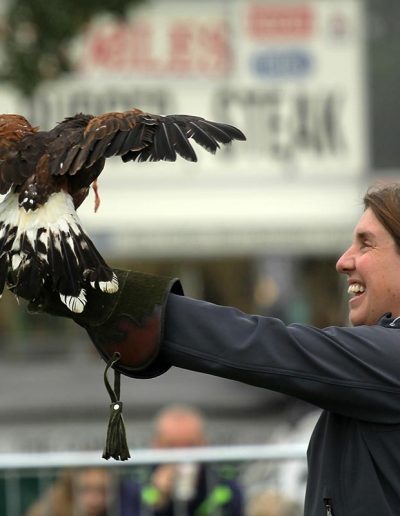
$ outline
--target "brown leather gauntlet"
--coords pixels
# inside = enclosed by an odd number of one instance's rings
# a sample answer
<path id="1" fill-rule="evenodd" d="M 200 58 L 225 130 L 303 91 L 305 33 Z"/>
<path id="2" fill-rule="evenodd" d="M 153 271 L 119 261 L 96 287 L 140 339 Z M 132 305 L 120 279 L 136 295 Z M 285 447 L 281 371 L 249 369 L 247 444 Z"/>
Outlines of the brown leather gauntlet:
<path id="1" fill-rule="evenodd" d="M 71 318 L 80 325 L 86 329 L 90 337 L 103 359 L 108 363 L 114 352 L 120 353 L 120 358 L 113 368 L 128 376 L 147 378 L 160 375 L 168 369 L 169 365 L 158 359 L 161 344 L 163 336 L 164 315 L 167 298 L 170 292 L 183 295 L 183 291 L 179 280 L 171 278 L 130 271 L 114 270 L 118 277 L 119 289 L 116 294 L 108 294 L 92 289 L 87 290 L 87 304 L 82 314 L 74 314 L 68 310 L 55 293 L 45 299 L 29 305 L 29 311 L 34 312 L 46 312 L 52 314 Z"/>

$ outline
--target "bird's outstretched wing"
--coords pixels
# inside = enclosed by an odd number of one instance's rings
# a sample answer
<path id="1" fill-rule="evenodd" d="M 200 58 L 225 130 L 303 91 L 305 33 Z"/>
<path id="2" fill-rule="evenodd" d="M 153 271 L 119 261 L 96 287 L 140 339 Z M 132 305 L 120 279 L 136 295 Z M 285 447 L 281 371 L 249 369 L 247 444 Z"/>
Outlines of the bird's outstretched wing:
<path id="1" fill-rule="evenodd" d="M 162 116 L 146 113 L 138 109 L 134 109 L 124 112 L 108 113 L 94 117 L 81 114 L 67 119 L 56 127 L 57 136 L 47 145 L 50 158 L 50 172 L 55 175 L 76 175 L 80 170 L 88 169 L 100 160 L 113 156 L 121 156 L 123 161 L 175 161 L 178 155 L 189 161 L 198 161 L 189 139 L 191 139 L 211 153 L 215 153 L 221 144 L 226 144 L 234 140 L 245 140 L 244 134 L 236 128 L 228 124 L 212 122 L 200 117 L 187 115 L 172 115 Z"/>

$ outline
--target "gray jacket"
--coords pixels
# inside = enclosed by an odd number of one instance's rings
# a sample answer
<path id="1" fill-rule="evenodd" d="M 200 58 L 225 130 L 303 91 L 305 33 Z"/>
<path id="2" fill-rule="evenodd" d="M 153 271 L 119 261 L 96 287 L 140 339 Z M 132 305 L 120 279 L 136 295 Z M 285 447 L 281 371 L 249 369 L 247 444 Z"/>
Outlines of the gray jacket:
<path id="1" fill-rule="evenodd" d="M 287 394 L 307 401 L 323 409 L 310 441 L 308 452 L 309 474 L 305 505 L 305 516 L 398 516 L 400 511 L 400 322 L 386 314 L 376 326 L 317 328 L 299 324 L 286 325 L 278 319 L 245 314 L 235 309 L 170 294 L 166 310 L 164 339 L 158 357 L 140 376 L 154 376 L 168 369 L 171 365 L 231 379 Z"/>

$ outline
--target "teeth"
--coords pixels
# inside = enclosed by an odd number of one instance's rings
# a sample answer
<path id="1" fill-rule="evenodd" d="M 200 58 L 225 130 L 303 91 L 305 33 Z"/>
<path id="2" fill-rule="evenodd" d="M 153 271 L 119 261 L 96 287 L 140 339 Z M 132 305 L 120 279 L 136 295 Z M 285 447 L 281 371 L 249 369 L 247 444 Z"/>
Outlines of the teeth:
<path id="1" fill-rule="evenodd" d="M 363 293 L 365 291 L 365 287 L 363 285 L 356 283 L 352 283 L 354 284 L 349 285 L 348 289 L 348 293 L 351 294 Z"/>

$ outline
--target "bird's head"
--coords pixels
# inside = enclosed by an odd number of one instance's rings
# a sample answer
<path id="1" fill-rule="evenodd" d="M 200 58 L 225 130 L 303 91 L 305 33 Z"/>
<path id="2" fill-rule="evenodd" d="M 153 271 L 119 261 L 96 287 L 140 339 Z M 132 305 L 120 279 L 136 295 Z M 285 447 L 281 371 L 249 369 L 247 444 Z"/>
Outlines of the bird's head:
<path id="1" fill-rule="evenodd" d="M 31 126 L 31 125 L 26 118 L 20 115 L 14 114 L 0 114 L 0 138 L 6 138 L 10 140 L 18 140 L 27 134 L 30 133 L 36 132 L 38 129 Z"/>

